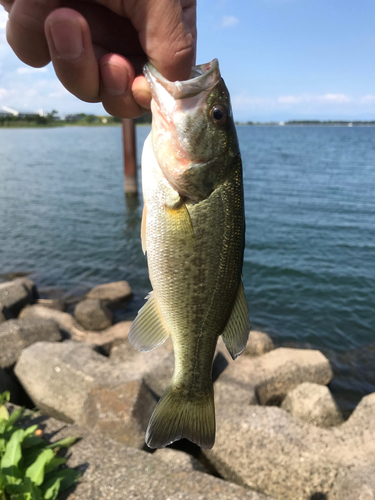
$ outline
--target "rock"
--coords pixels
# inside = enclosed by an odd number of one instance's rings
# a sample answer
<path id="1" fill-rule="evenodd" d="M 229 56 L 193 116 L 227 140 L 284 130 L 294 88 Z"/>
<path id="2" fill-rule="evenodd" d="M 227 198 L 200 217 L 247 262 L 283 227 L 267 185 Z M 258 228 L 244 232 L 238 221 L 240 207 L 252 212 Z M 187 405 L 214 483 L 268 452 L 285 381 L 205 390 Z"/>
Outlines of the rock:
<path id="1" fill-rule="evenodd" d="M 91 390 L 86 401 L 84 409 L 84 419 L 83 424 L 90 428 L 94 433 L 98 432 L 107 436 L 107 437 L 131 447 L 142 448 L 145 443 L 145 434 L 149 420 L 156 405 L 156 401 L 153 397 L 143 381 L 139 379 L 120 385 L 113 389 L 108 387 L 103 388 L 96 386 Z"/>
<path id="2" fill-rule="evenodd" d="M 37 305 L 57 310 L 63 312 L 65 309 L 65 303 L 63 300 L 59 299 L 46 299 L 42 298 L 37 300 Z"/>
<path id="3" fill-rule="evenodd" d="M 138 373 L 140 377 L 143 377 L 148 387 L 159 397 L 160 397 L 164 390 L 171 380 L 174 370 L 174 362 L 173 347 L 171 339 L 169 337 L 165 343 L 148 352 L 140 352 L 133 348 L 128 342 L 124 342 L 114 347 L 111 352 L 110 359 L 115 362 L 123 364 L 127 371 Z"/>
<path id="4" fill-rule="evenodd" d="M 132 322 L 128 321 L 124 321 L 116 324 L 99 333 L 97 332 L 83 330 L 80 326 L 70 314 L 48 308 L 38 305 L 33 305 L 26 308 L 21 312 L 20 317 L 24 318 L 29 317 L 40 317 L 50 319 L 52 319 L 58 323 L 60 328 L 67 338 L 82 341 L 102 347 L 105 352 L 108 354 L 112 346 L 127 339 L 128 334 Z"/>
<path id="5" fill-rule="evenodd" d="M 59 344 L 44 342 L 37 343 L 24 350 L 15 368 L 15 374 L 36 406 L 45 413 L 58 419 L 68 422 L 80 422 L 84 419 L 83 408 L 86 400 L 90 392 L 101 380 L 105 386 L 104 378 L 108 375 L 108 359 L 94 351 L 91 346 L 73 341 L 67 341 Z"/>
<path id="6" fill-rule="evenodd" d="M 111 326 L 112 324 L 112 313 L 99 299 L 87 299 L 80 302 L 76 305 L 74 314 L 75 318 L 86 330 L 101 331 Z"/>
<path id="7" fill-rule="evenodd" d="M 235 361 L 228 361 L 229 365 L 221 376 L 246 387 L 255 387 L 258 399 L 261 404 L 279 404 L 285 397 L 287 393 L 303 382 L 312 382 L 324 385 L 329 383 L 333 375 L 328 359 L 320 351 L 305 349 L 279 348 L 258 357 L 241 356 Z"/>
<path id="8" fill-rule="evenodd" d="M 59 344 L 40 342 L 24 350 L 15 368 L 16 375 L 35 405 L 45 413 L 66 422 L 76 422 L 94 429 L 128 445 L 144 447 L 144 434 L 153 409 L 156 404 L 155 400 L 142 380 L 142 373 L 137 366 L 123 363 L 113 363 L 106 357 L 95 352 L 91 346 L 73 341 L 66 341 Z"/>
<path id="9" fill-rule="evenodd" d="M 354 471 L 348 471 L 343 474 L 340 474 L 337 482 L 335 495 L 338 500 L 375 500 L 375 467 L 370 466 Z"/>
<path id="10" fill-rule="evenodd" d="M 44 429 L 44 436 L 54 441 L 70 436 L 79 436 L 84 437 L 69 449 L 67 467 L 77 468 L 83 475 L 74 487 L 59 495 L 59 500 L 138 500 L 142 499 L 163 500 L 274 500 L 269 497 L 209 475 L 193 470 L 181 470 L 164 462 L 157 454 L 152 454 L 122 445 L 106 438 L 89 433 L 87 429 L 73 425 L 63 425 L 59 422 L 51 418 L 47 419 L 39 414 L 35 414 L 20 423 L 25 427 L 36 424 L 42 425 Z"/>
<path id="11" fill-rule="evenodd" d="M 307 382 L 299 385 L 288 394 L 282 404 L 281 407 L 293 415 L 313 425 L 324 427 L 329 427 L 339 425 L 344 421 L 341 413 L 327 386 L 324 386 Z"/>
<path id="12" fill-rule="evenodd" d="M 37 297 L 37 292 L 34 284 L 29 278 L 20 278 L 7 282 L 0 284 L 0 323 L 9 319 L 16 318 L 23 307 L 34 302 Z"/>
<path id="13" fill-rule="evenodd" d="M 65 335 L 65 336 L 74 337 L 76 331 L 80 331 L 77 324 L 74 319 L 70 314 L 53 309 L 37 304 L 24 308 L 20 314 L 20 318 L 31 318 L 29 317 L 43 318 L 53 320 L 57 323 Z"/>
<path id="14" fill-rule="evenodd" d="M 347 421 L 342 426 L 343 430 L 348 433 L 348 432 L 356 434 L 362 433 L 365 430 L 369 430 L 375 434 L 375 393 L 372 393 L 362 398 L 362 399 Z"/>
<path id="15" fill-rule="evenodd" d="M 87 294 L 86 299 L 95 299 L 99 300 L 103 302 L 109 306 L 114 306 L 120 305 L 130 299 L 132 295 L 132 291 L 129 285 L 126 281 L 120 281 L 111 283 L 99 285 L 95 287 Z"/>
<path id="16" fill-rule="evenodd" d="M 268 352 L 272 351 L 274 348 L 274 344 L 270 336 L 267 334 L 259 331 L 251 330 L 249 334 L 249 338 L 247 344 L 243 353 L 243 355 L 252 356 L 259 356 Z"/>
<path id="17" fill-rule="evenodd" d="M 181 451 L 170 448 L 164 448 L 156 451 L 153 455 L 155 457 L 166 464 L 171 468 L 173 468 L 179 471 L 184 471 L 189 472 L 195 470 L 209 474 L 211 473 L 211 470 L 203 463 L 199 460 L 193 456 Z"/>
<path id="18" fill-rule="evenodd" d="M 26 319 L 10 320 L 4 323 L 0 324 L 0 343 L 1 347 L 0 354 L 0 367 L 4 368 L 8 368 L 12 366 L 16 363 L 24 348 L 36 342 L 45 340 L 52 342 L 59 342 L 63 338 L 56 322 L 41 318 L 24 318 Z"/>
<path id="19" fill-rule="evenodd" d="M 339 426 L 326 429 L 308 424 L 277 407 L 253 406 L 245 403 L 241 405 L 235 404 L 228 409 L 228 400 L 220 398 L 220 392 L 216 391 L 215 397 L 217 421 L 217 432 L 215 445 L 212 450 L 201 450 L 225 479 L 270 495 L 281 500 L 309 500 L 314 499 L 345 500 L 343 481 L 350 481 L 353 486 L 360 483 L 366 469 L 367 478 L 375 477 L 375 424 L 368 419 L 370 415 L 369 409 L 375 398 L 367 396 L 359 406 L 358 414 L 351 423 L 347 422 Z M 371 485 L 369 478 L 365 484 Z"/>

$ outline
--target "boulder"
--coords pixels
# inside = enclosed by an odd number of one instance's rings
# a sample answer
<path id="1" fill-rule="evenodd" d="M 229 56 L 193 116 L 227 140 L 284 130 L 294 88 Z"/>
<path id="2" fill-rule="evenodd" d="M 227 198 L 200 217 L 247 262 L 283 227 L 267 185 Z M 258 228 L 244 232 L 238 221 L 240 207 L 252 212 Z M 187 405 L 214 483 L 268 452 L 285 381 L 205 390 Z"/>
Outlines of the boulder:
<path id="1" fill-rule="evenodd" d="M 62 421 L 79 423 L 128 445 L 144 447 L 144 434 L 151 414 L 156 403 L 142 379 L 142 371 L 139 366 L 112 362 L 106 357 L 99 354 L 89 345 L 73 341 L 66 341 L 59 344 L 40 342 L 24 350 L 15 368 L 16 375 L 35 405 L 45 413 Z"/>
<path id="2" fill-rule="evenodd" d="M 241 356 L 234 361 L 228 360 L 229 365 L 221 376 L 246 387 L 255 387 L 259 403 L 268 405 L 280 404 L 287 394 L 298 385 L 304 382 L 312 382 L 324 385 L 329 383 L 333 375 L 328 359 L 320 351 L 306 349 L 278 348 L 261 356 L 255 357 Z"/>
<path id="3" fill-rule="evenodd" d="M 128 371 L 138 373 L 145 381 L 148 387 L 159 397 L 160 397 L 169 383 L 173 375 L 174 369 L 174 358 L 172 341 L 169 337 L 165 343 L 148 352 L 140 352 L 131 346 L 128 342 L 124 342 L 114 347 L 111 352 L 110 359 L 117 363 L 121 363 Z"/>
<path id="4" fill-rule="evenodd" d="M 341 424 L 344 421 L 342 415 L 328 388 L 328 387 L 317 384 L 307 382 L 299 385 L 288 394 L 282 404 L 281 407 L 293 415 L 313 425 L 324 427 L 329 427 Z"/>
<path id="5" fill-rule="evenodd" d="M 131 447 L 142 448 L 145 443 L 145 434 L 149 420 L 156 405 L 156 401 L 142 379 L 138 379 L 125 383 L 121 384 L 115 388 L 101 387 L 95 386 L 90 392 L 85 402 L 83 424 L 93 431 L 106 435 L 107 437 Z"/>
<path id="6" fill-rule="evenodd" d="M 268 334 L 255 330 L 251 330 L 249 334 L 249 338 L 247 344 L 243 353 L 243 355 L 248 356 L 259 356 L 268 352 L 272 351 L 274 348 L 274 344 L 271 338 Z"/>
<path id="7" fill-rule="evenodd" d="M 170 468 L 174 468 L 178 471 L 184 471 L 189 472 L 195 470 L 209 474 L 211 473 L 212 469 L 208 468 L 204 463 L 193 456 L 189 454 L 182 451 L 170 448 L 164 448 L 162 449 L 156 450 L 153 456 L 169 466 Z"/>
<path id="8" fill-rule="evenodd" d="M 340 474 L 336 482 L 335 493 L 335 497 L 339 500 L 375 500 L 375 466 L 369 466 L 352 472 L 350 470 Z"/>
<path id="9" fill-rule="evenodd" d="M 127 339 L 128 334 L 132 322 L 128 321 L 124 321 L 116 324 L 99 333 L 98 332 L 83 330 L 80 326 L 70 314 L 56 310 L 41 306 L 36 304 L 25 308 L 20 315 L 21 318 L 34 317 L 40 317 L 54 320 L 59 324 L 60 330 L 64 333 L 65 337 L 77 340 L 82 341 L 102 347 L 105 352 L 108 354 L 112 346 Z"/>
<path id="10" fill-rule="evenodd" d="M 362 490 L 367 492 L 371 484 L 370 478 L 375 476 L 375 424 L 368 419 L 374 398 L 368 396 L 359 406 L 358 414 L 353 419 L 337 427 L 323 428 L 311 425 L 291 415 L 281 408 L 249 405 L 245 402 L 241 405 L 235 403 L 230 406 L 227 394 L 222 398 L 220 391 L 215 391 L 215 398 L 217 422 L 216 442 L 212 450 L 201 450 L 225 479 L 256 490 L 283 500 L 307 500 L 323 498 L 327 500 L 345 500 L 345 484 L 351 484 L 352 492 L 366 478 Z"/>
<path id="11" fill-rule="evenodd" d="M 109 306 L 116 306 L 120 305 L 129 300 L 132 296 L 132 290 L 129 285 L 127 281 L 121 281 L 99 285 L 90 290 L 86 297 L 88 299 L 95 299 L 99 300 L 103 302 Z"/>
<path id="12" fill-rule="evenodd" d="M 57 310 L 63 312 L 65 309 L 65 302 L 61 299 L 60 299 L 41 298 L 37 300 L 37 304 L 41 306 Z"/>
<path id="13" fill-rule="evenodd" d="M 74 314 L 75 318 L 85 330 L 100 331 L 104 330 L 112 325 L 112 313 L 106 305 L 97 299 L 87 299 L 80 302 L 76 305 Z"/>
<path id="14" fill-rule="evenodd" d="M 37 297 L 37 292 L 34 283 L 29 278 L 20 278 L 7 282 L 0 284 L 0 323 L 9 319 L 16 318 L 23 307 L 34 302 Z"/>
<path id="15" fill-rule="evenodd" d="M 62 337 L 59 327 L 55 321 L 42 318 L 26 318 L 20 319 L 10 320 L 0 324 L 0 343 L 1 347 L 0 354 L 0 367 L 5 368 L 11 367 L 16 363 L 24 348 L 38 341 L 44 341 L 57 342 L 61 341 Z"/>

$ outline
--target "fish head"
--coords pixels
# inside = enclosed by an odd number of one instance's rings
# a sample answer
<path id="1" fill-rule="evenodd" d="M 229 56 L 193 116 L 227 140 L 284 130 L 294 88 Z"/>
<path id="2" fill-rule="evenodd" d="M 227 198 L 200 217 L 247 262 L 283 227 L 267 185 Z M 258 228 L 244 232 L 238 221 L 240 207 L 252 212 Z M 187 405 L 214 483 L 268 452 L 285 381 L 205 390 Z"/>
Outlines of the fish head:
<path id="1" fill-rule="evenodd" d="M 152 95 L 151 109 L 153 118 L 152 127 L 152 140 L 154 153 L 163 174 L 173 188 L 182 196 L 195 201 L 206 199 L 229 175 L 235 159 L 239 157 L 239 147 L 231 107 L 229 93 L 219 71 L 218 61 L 215 59 L 210 63 L 193 67 L 190 80 L 171 82 L 167 80 L 149 63 L 144 67 L 144 72 L 150 86 Z"/>

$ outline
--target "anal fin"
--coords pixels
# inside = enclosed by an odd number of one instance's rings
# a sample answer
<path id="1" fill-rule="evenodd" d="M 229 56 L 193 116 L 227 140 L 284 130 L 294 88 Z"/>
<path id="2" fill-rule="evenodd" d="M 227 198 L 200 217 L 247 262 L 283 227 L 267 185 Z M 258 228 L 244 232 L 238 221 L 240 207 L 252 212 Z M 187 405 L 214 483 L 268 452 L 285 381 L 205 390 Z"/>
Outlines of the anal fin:
<path id="1" fill-rule="evenodd" d="M 149 351 L 164 343 L 169 335 L 162 321 L 157 303 L 153 292 L 151 292 L 147 297 L 147 302 L 139 311 L 137 316 L 133 322 L 129 332 L 128 339 L 129 343 L 135 348 L 140 351 Z"/>
<path id="2" fill-rule="evenodd" d="M 248 307 L 242 282 L 241 280 L 238 290 L 235 302 L 229 319 L 222 334 L 223 341 L 232 358 L 235 359 L 242 353 L 246 346 L 249 335 L 250 327 Z"/>

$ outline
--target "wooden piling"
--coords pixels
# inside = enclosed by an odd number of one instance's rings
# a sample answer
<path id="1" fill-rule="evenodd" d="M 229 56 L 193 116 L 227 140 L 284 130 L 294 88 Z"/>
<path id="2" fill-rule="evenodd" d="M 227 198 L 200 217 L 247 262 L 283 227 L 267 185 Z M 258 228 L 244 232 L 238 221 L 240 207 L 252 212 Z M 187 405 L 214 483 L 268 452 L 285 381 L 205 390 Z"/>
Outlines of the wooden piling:
<path id="1" fill-rule="evenodd" d="M 123 138 L 124 160 L 125 194 L 131 196 L 138 196 L 137 175 L 136 150 L 135 124 L 133 119 L 122 119 Z"/>

